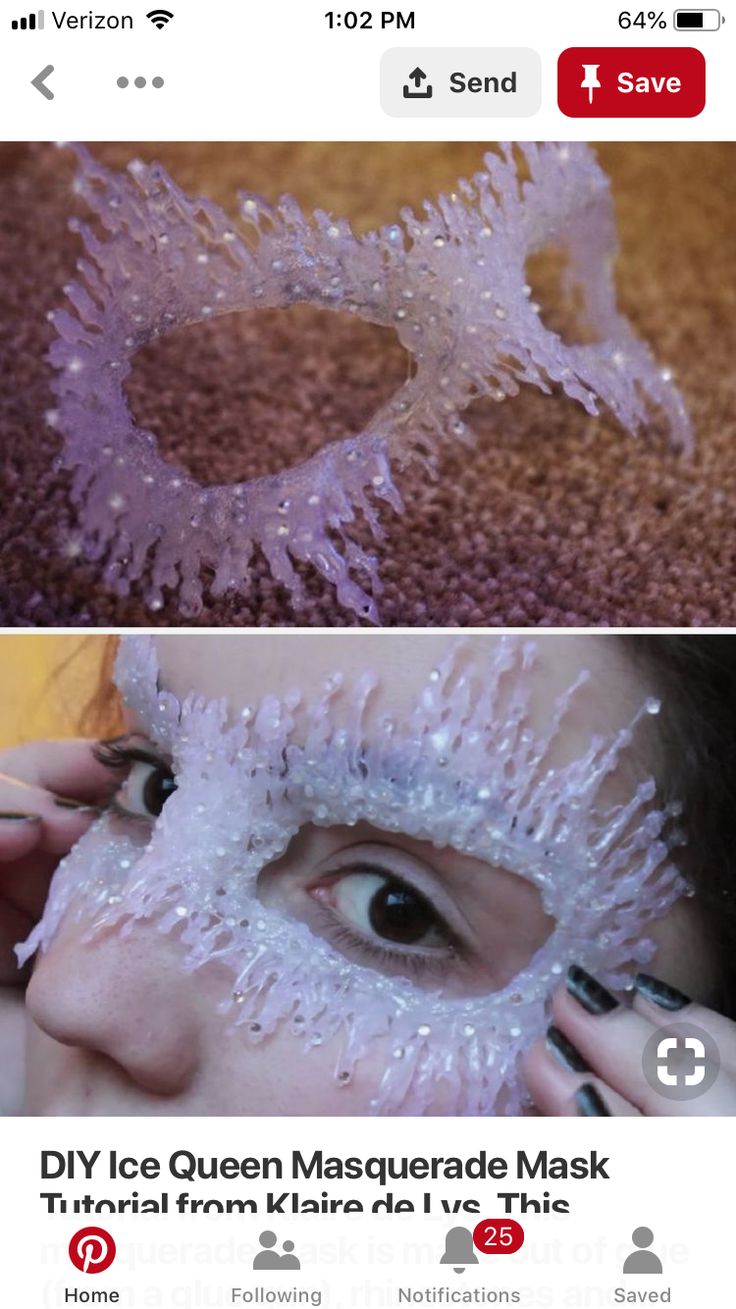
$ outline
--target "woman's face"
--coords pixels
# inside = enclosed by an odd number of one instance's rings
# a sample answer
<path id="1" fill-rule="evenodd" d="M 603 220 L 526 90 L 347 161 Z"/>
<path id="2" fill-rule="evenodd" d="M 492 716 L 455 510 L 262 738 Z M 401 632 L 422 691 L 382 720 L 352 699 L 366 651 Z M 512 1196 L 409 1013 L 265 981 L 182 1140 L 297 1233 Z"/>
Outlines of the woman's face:
<path id="1" fill-rule="evenodd" d="M 85 941 L 85 925 L 69 913 L 38 963 L 28 993 L 29 1017 L 27 1111 L 48 1114 L 367 1114 L 396 1047 L 390 1035 L 373 1035 L 346 1085 L 334 1076 L 341 1043 L 336 1035 L 305 1052 L 285 1023 L 257 1044 L 249 1043 L 222 1004 L 232 991 L 232 978 L 218 957 L 189 972 L 182 967 L 186 951 L 177 929 L 163 935 L 153 919 L 138 919 L 127 936 L 107 926 Z M 386 978 L 409 979 L 414 988 L 452 1004 L 494 995 L 519 977 L 553 936 L 555 924 L 538 886 L 515 870 L 420 836 L 387 829 L 362 817 L 356 822 L 304 822 L 281 854 L 258 872 L 256 891 L 259 902 L 288 929 L 299 922 L 320 942 L 361 969 L 353 1005 L 369 1004 L 371 988 Z M 255 634 L 211 636 L 162 635 L 156 639 L 160 685 L 182 700 L 192 691 L 208 700 L 224 698 L 235 724 L 246 707 L 299 689 L 301 707 L 294 711 L 294 740 L 306 731 L 300 715 L 320 698 L 327 678 L 338 670 L 350 685 L 370 670 L 378 686 L 361 722 L 368 747 L 389 716 L 401 725 L 459 638 L 442 634 Z M 584 755 L 593 735 L 613 736 L 630 723 L 653 688 L 630 663 L 623 643 L 610 636 L 540 637 L 534 666 L 523 674 L 529 686 L 528 726 L 539 735 L 549 729 L 559 698 L 585 669 L 591 678 L 574 698 L 554 737 L 545 766 L 563 767 Z M 106 817 L 85 840 L 83 855 L 90 878 L 110 841 L 110 826 L 133 828 L 136 840 L 145 843 L 169 794 L 166 767 L 142 760 L 133 763 L 116 801 L 127 816 Z M 690 948 L 696 930 L 684 900 L 645 930 L 656 943 L 658 972 L 692 995 L 707 987 Z M 656 721 L 637 729 L 635 743 L 604 779 L 606 807 L 627 801 L 639 780 L 657 769 Z M 498 638 L 482 635 L 463 640 L 463 669 L 480 682 L 487 676 Z M 128 722 L 136 746 L 161 754 L 147 722 Z M 427 1110 L 436 1113 L 453 1112 L 453 1103 L 440 1078 Z M 209 793 L 203 791 L 196 818 L 186 816 L 207 834 Z M 340 726 L 340 703 L 335 701 L 333 726 Z"/>

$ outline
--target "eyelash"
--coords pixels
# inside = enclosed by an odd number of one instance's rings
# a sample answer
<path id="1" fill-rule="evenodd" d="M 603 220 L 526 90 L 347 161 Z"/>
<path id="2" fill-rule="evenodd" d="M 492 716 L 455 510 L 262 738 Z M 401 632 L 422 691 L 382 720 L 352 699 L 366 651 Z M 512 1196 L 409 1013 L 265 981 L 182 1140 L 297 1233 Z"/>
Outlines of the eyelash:
<path id="1" fill-rule="evenodd" d="M 397 965 L 404 971 L 416 977 L 436 976 L 440 981 L 445 977 L 449 959 L 457 954 L 455 947 L 448 941 L 448 952 L 436 958 L 403 950 L 398 947 L 385 947 L 368 940 L 339 920 L 328 910 L 321 908 L 320 915 L 325 935 L 337 946 L 362 956 L 363 960 L 379 969 L 396 969 Z"/>
<path id="2" fill-rule="evenodd" d="M 109 770 L 127 771 L 133 763 L 142 763 L 159 768 L 166 768 L 170 766 L 168 761 L 164 757 L 142 747 L 130 744 L 131 736 L 125 736 L 111 740 L 97 742 L 92 748 L 93 757 Z M 142 814 L 134 813 L 121 804 L 117 798 L 127 778 L 122 778 L 103 806 L 103 811 L 126 821 L 149 825 L 154 820 Z"/>

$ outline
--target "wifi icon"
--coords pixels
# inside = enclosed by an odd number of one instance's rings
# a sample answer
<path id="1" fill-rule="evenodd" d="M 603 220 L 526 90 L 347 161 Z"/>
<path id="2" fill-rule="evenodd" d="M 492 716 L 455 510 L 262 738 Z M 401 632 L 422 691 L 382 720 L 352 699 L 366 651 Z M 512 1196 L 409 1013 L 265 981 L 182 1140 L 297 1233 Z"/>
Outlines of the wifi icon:
<path id="1" fill-rule="evenodd" d="M 165 27 L 174 17 L 173 13 L 164 9 L 155 9 L 147 14 L 147 17 L 159 30 Z"/>

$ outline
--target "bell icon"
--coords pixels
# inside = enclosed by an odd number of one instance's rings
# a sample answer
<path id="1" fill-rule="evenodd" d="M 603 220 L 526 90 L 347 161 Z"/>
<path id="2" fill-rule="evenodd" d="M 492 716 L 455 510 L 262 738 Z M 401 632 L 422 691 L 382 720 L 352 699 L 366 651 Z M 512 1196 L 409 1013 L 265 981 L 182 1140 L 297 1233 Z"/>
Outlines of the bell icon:
<path id="1" fill-rule="evenodd" d="M 479 1263 L 474 1249 L 472 1233 L 469 1229 L 459 1226 L 451 1229 L 447 1232 L 445 1243 L 445 1251 L 440 1261 L 441 1264 L 448 1264 L 452 1265 L 456 1273 L 463 1273 L 465 1265 Z"/>

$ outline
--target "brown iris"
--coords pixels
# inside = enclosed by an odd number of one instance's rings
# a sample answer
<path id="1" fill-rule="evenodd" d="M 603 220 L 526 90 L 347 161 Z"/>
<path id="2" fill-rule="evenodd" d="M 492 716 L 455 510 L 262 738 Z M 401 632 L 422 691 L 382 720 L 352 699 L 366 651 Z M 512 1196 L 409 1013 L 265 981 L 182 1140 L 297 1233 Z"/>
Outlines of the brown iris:
<path id="1" fill-rule="evenodd" d="M 153 816 L 159 816 L 166 801 L 177 788 L 172 771 L 162 766 L 153 770 L 146 780 L 142 790 L 142 800 L 147 811 Z"/>
<path id="2" fill-rule="evenodd" d="M 391 880 L 385 883 L 372 897 L 369 908 L 369 921 L 374 932 L 382 938 L 403 944 L 414 944 L 422 940 L 436 925 L 436 914 L 425 899 L 400 882 Z"/>

